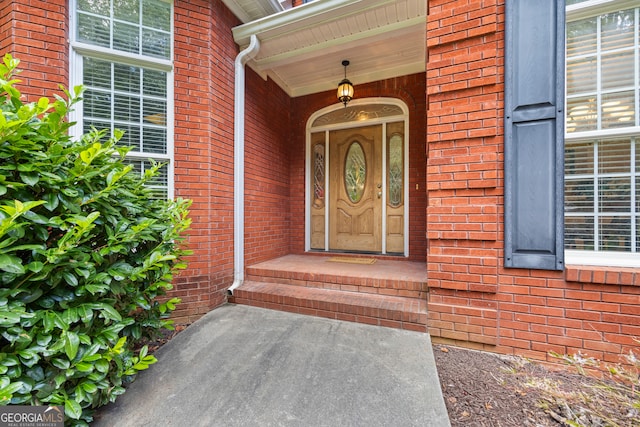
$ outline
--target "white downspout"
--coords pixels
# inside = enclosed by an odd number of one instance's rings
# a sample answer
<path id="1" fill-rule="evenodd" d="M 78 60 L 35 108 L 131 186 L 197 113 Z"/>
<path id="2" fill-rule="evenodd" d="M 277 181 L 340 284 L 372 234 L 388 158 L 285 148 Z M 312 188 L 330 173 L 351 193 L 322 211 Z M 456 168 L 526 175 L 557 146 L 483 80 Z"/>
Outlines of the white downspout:
<path id="1" fill-rule="evenodd" d="M 235 60 L 235 81 L 234 104 L 234 281 L 228 289 L 229 294 L 243 283 L 244 279 L 244 184 L 245 162 L 245 73 L 244 66 L 248 60 L 254 57 L 260 48 L 260 42 L 254 33 L 250 38 L 250 45 L 238 54 Z"/>

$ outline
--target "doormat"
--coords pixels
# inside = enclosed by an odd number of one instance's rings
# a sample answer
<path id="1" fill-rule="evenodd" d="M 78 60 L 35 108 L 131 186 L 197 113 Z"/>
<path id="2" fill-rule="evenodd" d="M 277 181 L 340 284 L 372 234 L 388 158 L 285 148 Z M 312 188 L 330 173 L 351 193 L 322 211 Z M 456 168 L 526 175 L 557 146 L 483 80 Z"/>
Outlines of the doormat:
<path id="1" fill-rule="evenodd" d="M 330 262 L 352 263 L 357 264 L 372 264 L 376 262 L 376 258 L 367 258 L 345 257 L 332 257 L 327 260 Z"/>

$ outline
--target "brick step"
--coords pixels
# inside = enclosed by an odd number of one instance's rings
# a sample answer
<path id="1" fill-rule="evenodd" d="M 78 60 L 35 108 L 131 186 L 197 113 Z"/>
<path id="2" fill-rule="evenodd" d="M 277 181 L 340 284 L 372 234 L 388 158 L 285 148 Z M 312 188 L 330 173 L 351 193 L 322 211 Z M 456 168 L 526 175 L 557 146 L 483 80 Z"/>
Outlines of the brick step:
<path id="1" fill-rule="evenodd" d="M 426 300 L 422 299 L 330 289 L 326 289 L 270 282 L 249 281 L 234 290 L 233 295 L 229 297 L 229 302 L 334 319 L 396 328 L 422 332 L 427 332 L 427 307 Z"/>
<path id="2" fill-rule="evenodd" d="M 427 299 L 427 287 L 426 270 L 424 264 L 412 262 L 404 262 L 384 260 L 376 260 L 376 264 L 366 265 L 330 262 L 328 257 L 307 257 L 302 270 L 299 262 L 302 257 L 289 256 L 247 267 L 246 274 L 246 279 L 251 281 L 276 283 L 306 287 L 403 297 L 422 299 Z"/>

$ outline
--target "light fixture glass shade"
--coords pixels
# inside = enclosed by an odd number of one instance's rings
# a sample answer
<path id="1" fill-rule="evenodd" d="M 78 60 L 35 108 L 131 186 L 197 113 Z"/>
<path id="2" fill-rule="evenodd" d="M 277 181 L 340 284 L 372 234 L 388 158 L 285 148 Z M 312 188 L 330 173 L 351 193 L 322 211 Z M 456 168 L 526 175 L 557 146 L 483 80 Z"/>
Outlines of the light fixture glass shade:
<path id="1" fill-rule="evenodd" d="M 354 93 L 354 89 L 352 84 L 349 80 L 345 78 L 339 84 L 337 92 L 337 96 L 339 101 L 343 103 L 346 107 L 347 103 L 353 98 Z"/>

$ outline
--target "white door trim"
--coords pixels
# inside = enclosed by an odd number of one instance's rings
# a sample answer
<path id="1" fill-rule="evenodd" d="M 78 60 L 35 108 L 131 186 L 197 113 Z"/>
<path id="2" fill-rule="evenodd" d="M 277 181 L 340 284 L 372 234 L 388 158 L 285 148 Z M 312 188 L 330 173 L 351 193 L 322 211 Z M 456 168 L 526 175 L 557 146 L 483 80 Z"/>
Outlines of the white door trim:
<path id="1" fill-rule="evenodd" d="M 313 169 L 311 147 L 311 133 L 325 132 L 325 191 L 329 191 L 329 131 L 334 130 L 395 122 L 404 120 L 404 237 L 404 256 L 409 257 L 409 146 L 410 142 L 409 133 L 409 111 L 407 105 L 401 100 L 395 98 L 379 97 L 371 97 L 351 101 L 348 106 L 352 107 L 360 105 L 383 104 L 395 105 L 402 110 L 402 114 L 392 116 L 362 120 L 354 120 L 341 123 L 316 126 L 312 126 L 316 119 L 330 112 L 346 108 L 341 104 L 335 104 L 319 110 L 312 114 L 306 123 L 305 148 L 305 252 L 311 251 L 311 214 L 310 210 L 311 198 L 311 184 L 313 177 Z M 386 178 L 386 126 L 383 126 L 382 153 L 383 192 L 382 253 L 386 252 Z M 325 226 L 325 241 L 324 250 L 329 251 L 329 207 L 328 202 L 329 198 L 325 196 L 326 205 Z"/>

